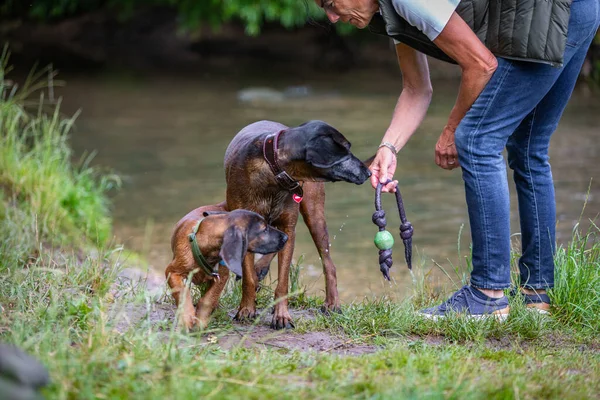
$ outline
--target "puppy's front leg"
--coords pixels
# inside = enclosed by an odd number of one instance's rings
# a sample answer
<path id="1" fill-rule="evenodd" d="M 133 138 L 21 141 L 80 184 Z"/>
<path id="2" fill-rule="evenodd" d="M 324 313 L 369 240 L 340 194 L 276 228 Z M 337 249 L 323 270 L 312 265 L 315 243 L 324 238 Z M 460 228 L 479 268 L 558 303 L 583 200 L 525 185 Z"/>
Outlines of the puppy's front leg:
<path id="1" fill-rule="evenodd" d="M 180 304 L 183 300 L 183 308 L 181 318 L 181 322 L 187 330 L 191 330 L 195 326 L 194 304 L 193 306 L 190 290 L 185 288 L 185 278 L 188 278 L 177 271 L 181 270 L 173 261 L 166 269 L 165 273 L 169 287 L 171 288 L 172 295 L 178 308 Z M 185 296 L 181 295 L 185 293 Z"/>
<path id="2" fill-rule="evenodd" d="M 242 290 L 242 297 L 239 309 L 234 319 L 240 321 L 254 320 L 256 316 L 256 298 L 257 276 L 254 267 L 254 254 L 249 252 L 245 256 L 243 263 Z"/>
<path id="3" fill-rule="evenodd" d="M 295 225 L 282 229 L 288 236 L 288 240 L 283 249 L 278 254 L 278 283 L 275 292 L 275 301 L 277 302 L 274 308 L 274 313 L 271 325 L 272 329 L 295 328 L 288 309 L 289 275 L 290 266 L 295 245 Z"/>
<path id="4" fill-rule="evenodd" d="M 196 310 L 196 317 L 198 320 L 198 325 L 203 329 L 207 327 L 211 315 L 215 308 L 217 307 L 220 296 L 229 278 L 230 270 L 224 266 L 219 266 L 219 274 L 220 278 L 212 280 L 209 287 L 198 303 Z"/>

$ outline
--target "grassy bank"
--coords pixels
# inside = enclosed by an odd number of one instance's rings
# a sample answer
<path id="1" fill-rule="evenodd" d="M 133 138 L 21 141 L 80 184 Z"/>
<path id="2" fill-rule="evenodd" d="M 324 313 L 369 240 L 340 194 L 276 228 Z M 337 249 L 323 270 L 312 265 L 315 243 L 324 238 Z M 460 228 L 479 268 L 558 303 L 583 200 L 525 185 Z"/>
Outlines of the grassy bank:
<path id="1" fill-rule="evenodd" d="M 43 394 L 50 399 L 126 399 L 236 399 L 341 398 L 374 399 L 420 398 L 594 398 L 600 393 L 600 255 L 599 230 L 594 227 L 587 233 L 576 233 L 569 245 L 559 249 L 557 256 L 557 287 L 551 294 L 554 304 L 552 317 L 542 317 L 513 302 L 511 315 L 504 324 L 493 320 L 475 322 L 456 316 L 437 323 L 416 318 L 414 311 L 445 297 L 431 290 L 422 270 L 417 270 L 415 290 L 402 304 L 375 298 L 343 306 L 343 313 L 325 317 L 317 311 L 322 300 L 304 295 L 301 282 L 294 280 L 295 294 L 290 303 L 296 312 L 296 330 L 273 341 L 262 319 L 252 326 L 231 323 L 231 313 L 240 301 L 240 283 L 231 282 L 207 332 L 183 333 L 174 325 L 174 307 L 167 295 L 147 290 L 145 283 L 118 278 L 124 261 L 123 251 L 108 244 L 110 221 L 106 192 L 115 181 L 82 164 L 73 166 L 67 137 L 74 121 L 61 115 L 56 107 L 27 107 L 22 104 L 37 90 L 33 84 L 48 76 L 46 70 L 25 92 L 13 91 L 14 85 L 7 86 L 2 72 L 0 118 L 0 341 L 16 344 L 42 361 L 49 369 L 52 381 Z M 284 345 L 293 341 L 306 341 L 317 331 L 336 344 L 299 352 Z M 273 285 L 259 291 L 258 305 L 268 317 Z M 354 347 L 365 354 L 345 355 L 339 350 Z"/>
<path id="2" fill-rule="evenodd" d="M 302 340 L 315 332 L 323 332 L 348 345 L 368 345 L 377 352 L 344 357 L 334 347 L 316 348 L 311 351 L 295 351 L 268 342 L 270 332 L 261 320 L 254 327 L 231 323 L 231 314 L 239 297 L 239 284 L 231 285 L 208 332 L 186 334 L 174 328 L 172 311 L 162 318 L 152 318 L 153 307 L 175 310 L 168 297 L 154 299 L 142 286 L 127 282 L 114 286 L 119 267 L 112 250 L 79 257 L 50 250 L 44 251 L 26 267 L 10 268 L 4 263 L 0 270 L 0 301 L 3 306 L 0 341 L 15 343 L 40 359 L 51 370 L 52 384 L 45 392 L 47 398 L 184 398 L 247 398 L 251 399 L 322 398 L 594 398 L 600 390 L 600 344 L 598 340 L 598 304 L 583 304 L 562 279 L 589 269 L 596 272 L 592 278 L 598 283 L 598 258 L 588 258 L 599 249 L 595 244 L 589 253 L 565 249 L 564 257 L 585 258 L 584 263 L 560 264 L 560 286 L 552 295 L 558 302 L 563 295 L 568 301 L 557 303 L 553 317 L 546 318 L 513 304 L 513 312 L 505 323 L 468 321 L 458 316 L 438 323 L 415 318 L 413 298 L 399 304 L 376 298 L 345 306 L 342 314 L 326 317 L 316 311 L 319 301 L 313 298 L 295 302 L 295 309 L 304 308 L 307 313 L 296 319 L 298 329 L 284 341 L 297 337 Z M 271 291 L 264 289 L 259 298 L 259 305 L 267 314 Z M 233 345 L 225 347 L 220 339 L 228 336 Z M 252 333 L 262 327 L 258 338 Z M 130 318 L 130 323 L 123 325 L 122 320 Z"/>
<path id="3" fill-rule="evenodd" d="M 0 130 L 1 134 L 0 159 L 1 216 L 4 228 L 18 231 L 27 238 L 23 251 L 31 252 L 40 240 L 55 244 L 81 244 L 85 242 L 104 243 L 110 237 L 111 221 L 108 210 L 108 203 L 104 193 L 118 182 L 117 177 L 99 174 L 95 169 L 88 167 L 86 158 L 74 166 L 71 159 L 72 155 L 67 141 L 76 117 L 66 118 L 60 114 L 60 103 L 47 96 L 54 81 L 54 72 L 48 68 L 32 72 L 22 85 L 8 80 L 5 75 L 10 71 L 6 47 L 0 58 Z"/>

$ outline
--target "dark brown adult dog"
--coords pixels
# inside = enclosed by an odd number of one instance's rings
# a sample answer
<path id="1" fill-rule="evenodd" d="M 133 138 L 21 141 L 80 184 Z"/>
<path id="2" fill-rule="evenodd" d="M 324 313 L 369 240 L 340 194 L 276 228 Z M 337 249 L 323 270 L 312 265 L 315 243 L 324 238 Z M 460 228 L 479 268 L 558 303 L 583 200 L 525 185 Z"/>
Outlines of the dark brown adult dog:
<path id="1" fill-rule="evenodd" d="M 245 210 L 225 211 L 224 202 L 217 205 L 201 207 L 190 212 L 177 223 L 171 239 L 173 259 L 166 269 L 165 274 L 177 305 L 184 301 L 182 317 L 182 323 L 188 330 L 196 326 L 203 328 L 207 326 L 211 314 L 217 305 L 221 293 L 229 277 L 229 269 L 238 275 L 242 275 L 242 261 L 250 252 L 264 254 L 276 252 L 282 249 L 287 240 L 286 234 L 269 226 L 263 217 L 253 212 Z M 189 236 L 200 219 L 203 219 L 196 233 L 196 239 L 201 252 L 209 266 L 215 266 L 223 260 L 226 266 L 219 264 L 218 277 L 207 274 L 196 262 L 192 252 Z M 194 284 L 209 282 L 209 287 L 198 303 L 195 312 L 189 289 L 185 291 L 185 281 L 190 275 Z"/>
<path id="2" fill-rule="evenodd" d="M 325 221 L 324 205 L 325 201 L 324 182 L 345 181 L 361 185 L 370 175 L 368 168 L 350 152 L 350 143 L 340 132 L 322 121 L 311 121 L 297 127 L 289 127 L 272 121 L 262 121 L 251 124 L 238 133 L 227 148 L 225 156 L 225 167 L 227 187 L 226 206 L 227 210 L 246 209 L 259 213 L 270 224 L 286 233 L 289 239 L 284 247 L 278 254 L 278 281 L 275 293 L 276 302 L 271 327 L 277 329 L 294 327 L 287 303 L 289 270 L 295 243 L 295 228 L 300 210 L 315 243 L 322 260 L 326 284 L 325 310 L 338 310 L 340 306 L 335 267 L 329 254 L 329 238 Z M 243 262 L 243 296 L 235 319 L 240 320 L 252 319 L 256 317 L 255 299 L 258 280 L 264 276 L 274 255 L 264 257 L 255 264 L 253 255 L 247 254 Z M 299 190 L 293 186 L 296 181 L 303 182 L 303 200 L 298 205 Z M 264 155 L 274 153 L 275 161 Z M 280 171 L 279 178 L 274 177 Z"/>

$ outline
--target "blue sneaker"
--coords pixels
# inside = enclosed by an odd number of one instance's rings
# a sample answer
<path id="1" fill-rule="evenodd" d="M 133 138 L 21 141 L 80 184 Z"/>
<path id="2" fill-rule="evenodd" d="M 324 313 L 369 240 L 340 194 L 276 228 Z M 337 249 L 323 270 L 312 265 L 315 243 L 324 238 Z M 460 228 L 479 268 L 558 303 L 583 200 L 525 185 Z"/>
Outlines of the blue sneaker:
<path id="1" fill-rule="evenodd" d="M 538 312 L 542 314 L 549 314 L 551 301 L 548 295 L 544 293 L 527 294 L 517 289 L 513 289 L 511 292 L 511 296 L 518 297 L 525 304 L 527 308 Z"/>
<path id="2" fill-rule="evenodd" d="M 469 318 L 478 319 L 493 317 L 503 321 L 508 317 L 509 311 L 509 304 L 506 296 L 496 299 L 489 298 L 485 299 L 485 295 L 476 289 L 468 285 L 466 285 L 456 292 L 446 301 L 439 306 L 425 309 L 419 312 L 423 317 L 434 319 L 443 318 L 450 313 L 461 313 L 466 314 Z"/>

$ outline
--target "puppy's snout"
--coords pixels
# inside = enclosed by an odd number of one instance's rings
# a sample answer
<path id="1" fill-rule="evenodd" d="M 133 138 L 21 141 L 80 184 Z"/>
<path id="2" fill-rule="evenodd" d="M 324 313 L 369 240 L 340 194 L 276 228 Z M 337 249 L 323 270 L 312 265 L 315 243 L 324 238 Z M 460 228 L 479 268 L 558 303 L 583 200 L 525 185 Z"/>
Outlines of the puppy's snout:
<path id="1" fill-rule="evenodd" d="M 289 238 L 288 235 L 282 232 L 280 240 L 280 242 L 282 246 L 286 244 Z"/>
<path id="2" fill-rule="evenodd" d="M 287 242 L 289 238 L 287 234 L 281 231 L 277 230 L 274 230 L 276 231 L 278 240 L 276 242 L 276 251 L 280 251 L 284 247 Z"/>
<path id="3" fill-rule="evenodd" d="M 275 252 L 279 252 L 284 247 L 288 240 L 288 235 L 281 231 L 270 226 L 266 231 L 261 234 L 261 239 L 259 243 L 251 251 L 262 254 L 267 254 Z"/>

